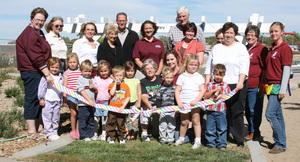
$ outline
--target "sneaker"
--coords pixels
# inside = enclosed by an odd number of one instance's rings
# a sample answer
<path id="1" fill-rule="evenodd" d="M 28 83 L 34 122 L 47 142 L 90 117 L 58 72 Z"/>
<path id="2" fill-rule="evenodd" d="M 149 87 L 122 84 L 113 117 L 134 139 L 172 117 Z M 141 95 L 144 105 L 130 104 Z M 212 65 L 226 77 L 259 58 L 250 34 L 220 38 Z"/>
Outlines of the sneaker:
<path id="1" fill-rule="evenodd" d="M 82 139 L 83 141 L 87 142 L 91 141 L 91 138 L 86 138 Z"/>
<path id="2" fill-rule="evenodd" d="M 121 140 L 120 143 L 121 144 L 125 144 L 125 140 Z"/>
<path id="3" fill-rule="evenodd" d="M 193 146 L 192 145 L 192 149 L 197 149 L 201 147 L 201 143 L 199 142 L 195 142 Z"/>
<path id="4" fill-rule="evenodd" d="M 106 134 L 101 134 L 99 137 L 99 138 L 101 141 L 105 141 L 106 139 Z"/>
<path id="5" fill-rule="evenodd" d="M 109 144 L 114 144 L 116 142 L 114 141 L 109 141 Z"/>
<path id="6" fill-rule="evenodd" d="M 278 154 L 286 151 L 287 150 L 276 147 L 273 147 L 274 148 L 269 151 L 270 154 Z"/>
<path id="7" fill-rule="evenodd" d="M 54 134 L 50 136 L 48 136 L 48 140 L 49 138 L 52 142 L 53 141 L 60 139 L 60 136 L 56 135 L 58 134 Z"/>
<path id="8" fill-rule="evenodd" d="M 106 141 L 109 143 L 110 141 L 110 137 L 107 137 Z"/>
<path id="9" fill-rule="evenodd" d="M 150 140 L 150 139 L 147 135 L 143 135 L 145 136 L 142 136 L 141 141 L 144 142 L 149 142 Z"/>
<path id="10" fill-rule="evenodd" d="M 167 144 L 167 142 L 163 140 L 159 140 L 161 141 L 159 142 L 162 146 L 163 145 Z"/>
<path id="11" fill-rule="evenodd" d="M 184 144 L 184 139 L 179 138 L 175 143 L 175 146 L 178 146 Z"/>
<path id="12" fill-rule="evenodd" d="M 167 144 L 169 145 L 173 145 L 174 143 L 174 141 L 168 141 Z"/>
<path id="13" fill-rule="evenodd" d="M 209 149 L 213 149 L 214 147 L 210 145 L 208 145 L 204 148 Z"/>
<path id="14" fill-rule="evenodd" d="M 95 133 L 93 137 L 90 139 L 93 141 L 97 141 L 98 139 L 98 137 L 96 133 Z"/>
<path id="15" fill-rule="evenodd" d="M 222 151 L 226 151 L 226 147 L 222 146 L 224 147 L 218 148 Z"/>

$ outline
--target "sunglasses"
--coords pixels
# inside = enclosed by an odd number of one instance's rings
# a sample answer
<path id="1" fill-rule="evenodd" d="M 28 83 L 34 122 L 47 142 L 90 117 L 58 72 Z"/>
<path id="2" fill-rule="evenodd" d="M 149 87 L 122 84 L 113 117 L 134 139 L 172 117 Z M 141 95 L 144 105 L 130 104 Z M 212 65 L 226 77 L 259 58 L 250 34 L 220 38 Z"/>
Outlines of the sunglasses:
<path id="1" fill-rule="evenodd" d="M 60 27 L 61 28 L 65 26 L 63 25 L 55 25 L 56 28 Z"/>

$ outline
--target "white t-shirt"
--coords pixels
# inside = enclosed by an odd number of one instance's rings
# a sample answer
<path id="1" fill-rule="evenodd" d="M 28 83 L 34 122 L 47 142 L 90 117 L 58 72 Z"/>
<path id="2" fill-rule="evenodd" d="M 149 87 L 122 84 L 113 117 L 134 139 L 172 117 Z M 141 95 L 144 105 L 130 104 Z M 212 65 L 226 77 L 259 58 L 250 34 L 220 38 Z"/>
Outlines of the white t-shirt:
<path id="1" fill-rule="evenodd" d="M 46 39 L 51 47 L 52 57 L 58 57 L 60 59 L 66 59 L 67 57 L 67 47 L 64 41 L 61 37 L 57 37 L 59 36 L 55 34 L 51 31 L 49 33 L 45 35 Z"/>
<path id="2" fill-rule="evenodd" d="M 218 44 L 214 46 L 210 54 L 206 64 L 205 73 L 203 74 L 209 74 L 213 77 L 213 67 L 217 64 L 224 64 L 226 68 L 226 72 L 223 81 L 227 83 L 228 84 L 234 84 L 238 83 L 239 77 L 240 74 L 244 74 L 248 76 L 250 61 L 248 52 L 244 44 L 237 42 L 232 46 L 230 47 L 226 47 L 226 46 L 222 44 Z"/>
<path id="3" fill-rule="evenodd" d="M 179 76 L 177 81 L 176 84 L 177 85 L 181 86 L 180 98 L 182 103 L 185 104 L 189 104 L 192 100 L 196 99 L 200 92 L 200 85 L 205 83 L 203 76 L 197 72 L 196 72 L 191 76 L 190 76 L 185 72 Z M 189 110 L 186 110 L 182 111 L 179 112 L 183 113 L 187 113 L 191 111 Z"/>
<path id="4" fill-rule="evenodd" d="M 79 39 L 74 42 L 72 50 L 72 53 L 77 53 L 77 56 L 78 54 L 80 65 L 84 60 L 88 60 L 87 59 L 91 61 L 94 67 L 97 67 L 97 55 L 99 43 L 96 41 L 94 41 L 95 45 L 95 48 L 92 48 L 89 43 L 85 36 L 84 37 Z"/>

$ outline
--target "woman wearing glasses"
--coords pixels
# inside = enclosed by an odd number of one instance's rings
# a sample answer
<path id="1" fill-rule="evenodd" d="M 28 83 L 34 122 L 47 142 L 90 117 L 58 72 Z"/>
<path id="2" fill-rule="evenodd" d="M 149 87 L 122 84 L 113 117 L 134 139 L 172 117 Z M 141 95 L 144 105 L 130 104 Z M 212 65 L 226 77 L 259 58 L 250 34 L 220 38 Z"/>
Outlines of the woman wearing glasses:
<path id="1" fill-rule="evenodd" d="M 67 47 L 64 41 L 60 35 L 59 33 L 63 30 L 63 19 L 60 17 L 53 17 L 48 24 L 45 25 L 45 28 L 48 34 L 45 35 L 46 39 L 50 45 L 51 46 L 52 56 L 53 57 L 57 57 L 61 60 L 62 64 L 62 69 L 58 72 L 62 73 L 65 68 L 65 62 L 67 55 L 66 56 L 67 51 Z"/>
<path id="2" fill-rule="evenodd" d="M 47 18 L 48 14 L 45 9 L 41 8 L 36 8 L 31 12 L 30 19 L 30 23 L 19 36 L 16 41 L 17 65 L 19 70 L 21 74 L 21 77 L 24 83 L 25 91 L 24 117 L 28 128 L 28 138 L 38 140 L 40 136 L 36 133 L 43 130 L 42 123 L 40 116 L 41 106 L 40 108 L 38 97 L 37 99 L 38 86 L 42 76 L 44 75 L 48 83 L 53 84 L 54 79 L 50 74 L 46 64 L 48 59 L 51 57 L 51 48 L 46 40 L 42 29 Z M 38 125 L 38 127 L 35 126 Z"/>

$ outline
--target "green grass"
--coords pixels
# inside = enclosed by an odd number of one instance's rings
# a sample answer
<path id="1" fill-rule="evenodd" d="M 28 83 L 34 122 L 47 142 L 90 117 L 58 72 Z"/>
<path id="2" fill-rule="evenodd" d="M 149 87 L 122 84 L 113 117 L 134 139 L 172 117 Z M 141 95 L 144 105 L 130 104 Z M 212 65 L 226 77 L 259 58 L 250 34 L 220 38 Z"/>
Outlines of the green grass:
<path id="1" fill-rule="evenodd" d="M 11 138 L 15 136 L 18 130 L 19 129 L 23 128 L 25 125 L 25 120 L 23 116 L 23 112 L 21 110 L 13 109 L 12 111 L 8 111 L 3 113 L 0 113 L 0 137 L 9 138 Z"/>
<path id="2" fill-rule="evenodd" d="M 199 149 L 195 150 L 191 149 L 192 144 L 187 144 L 177 147 L 173 146 L 161 145 L 155 140 L 154 141 L 143 143 L 139 141 L 129 142 L 123 145 L 117 143 L 113 144 L 109 144 L 105 142 L 88 142 L 76 141 L 67 147 L 63 148 L 52 154 L 41 154 L 34 158 L 35 160 L 50 161 L 117 161 L 248 161 L 251 157 L 240 152 L 227 150 L 228 151 L 221 151 L 217 149 L 212 149 L 206 150 L 203 146 Z"/>

